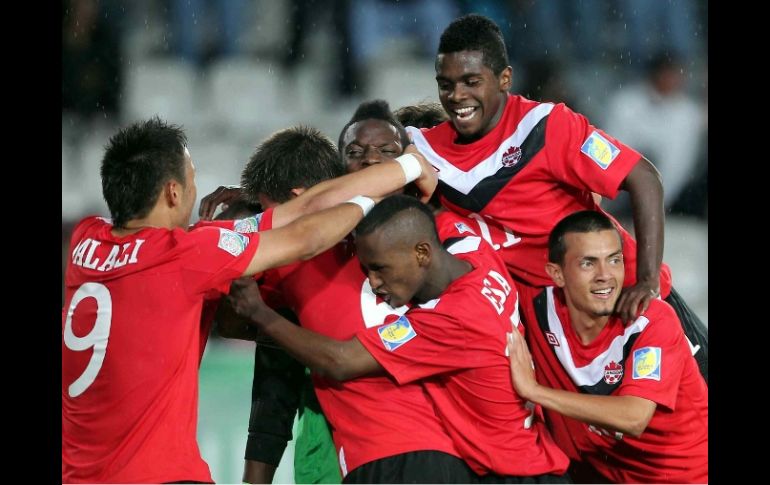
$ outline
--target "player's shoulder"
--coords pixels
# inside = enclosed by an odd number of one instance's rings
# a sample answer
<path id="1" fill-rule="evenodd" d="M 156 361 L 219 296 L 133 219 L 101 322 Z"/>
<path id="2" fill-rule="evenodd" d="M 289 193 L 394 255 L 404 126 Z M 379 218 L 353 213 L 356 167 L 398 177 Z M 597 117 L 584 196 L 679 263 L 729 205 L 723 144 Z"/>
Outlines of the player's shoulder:
<path id="1" fill-rule="evenodd" d="M 675 310 L 665 301 L 658 299 L 653 299 L 648 308 L 641 316 L 648 320 L 645 330 L 646 333 L 677 335 L 683 333 L 682 328 Z"/>

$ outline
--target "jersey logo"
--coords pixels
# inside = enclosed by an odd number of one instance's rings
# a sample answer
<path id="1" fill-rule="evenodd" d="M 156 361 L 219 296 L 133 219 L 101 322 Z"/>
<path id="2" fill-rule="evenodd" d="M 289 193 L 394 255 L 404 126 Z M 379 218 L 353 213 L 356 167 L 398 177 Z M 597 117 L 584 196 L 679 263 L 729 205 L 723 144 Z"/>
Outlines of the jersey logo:
<path id="1" fill-rule="evenodd" d="M 623 375 L 623 368 L 622 364 L 618 363 L 617 364 L 614 360 L 604 367 L 604 380 L 607 384 L 612 385 L 618 383 L 622 379 Z"/>
<path id="2" fill-rule="evenodd" d="M 393 351 L 407 342 L 417 336 L 410 322 L 406 316 L 401 316 L 399 319 L 392 323 L 378 328 L 378 332 L 386 350 Z"/>
<path id="3" fill-rule="evenodd" d="M 259 224 L 262 217 L 262 213 L 242 219 L 236 220 L 234 223 L 234 231 L 241 233 L 253 233 L 259 231 Z"/>
<path id="4" fill-rule="evenodd" d="M 220 235 L 218 243 L 218 247 L 226 251 L 234 256 L 239 256 L 245 249 L 249 242 L 249 238 L 236 232 L 231 231 L 220 227 Z"/>
<path id="5" fill-rule="evenodd" d="M 550 332 L 546 332 L 546 336 L 549 344 L 556 347 L 560 346 L 558 339 L 554 333 Z"/>
<path id="6" fill-rule="evenodd" d="M 593 131 L 585 141 L 581 148 L 581 152 L 588 156 L 598 164 L 601 168 L 606 170 L 618 155 L 620 150 L 604 137 L 596 131 Z"/>
<path id="7" fill-rule="evenodd" d="M 501 160 L 504 167 L 511 167 L 517 164 L 521 160 L 522 154 L 521 148 L 517 146 L 513 146 L 506 151 L 503 155 Z"/>
<path id="8" fill-rule="evenodd" d="M 468 226 L 465 223 L 461 222 L 457 222 L 454 224 L 459 233 L 462 234 L 466 232 L 468 232 L 475 235 L 475 232 Z"/>
<path id="9" fill-rule="evenodd" d="M 660 381 L 661 375 L 661 358 L 662 352 L 660 347 L 644 347 L 634 351 L 633 356 L 633 379 L 650 379 Z"/>

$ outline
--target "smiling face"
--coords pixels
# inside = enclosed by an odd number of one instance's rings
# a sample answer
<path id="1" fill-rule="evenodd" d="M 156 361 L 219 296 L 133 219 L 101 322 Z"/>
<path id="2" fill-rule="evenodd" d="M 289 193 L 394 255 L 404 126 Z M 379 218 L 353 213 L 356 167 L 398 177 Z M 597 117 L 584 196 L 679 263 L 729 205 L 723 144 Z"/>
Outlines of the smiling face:
<path id="1" fill-rule="evenodd" d="M 479 51 L 463 51 L 438 54 L 436 62 L 436 76 L 441 104 L 449 115 L 451 122 L 459 134 L 459 141 L 463 143 L 473 142 L 490 132 L 497 124 L 502 116 L 508 92 L 511 86 L 511 68 L 506 66 L 497 77 L 492 70 L 483 63 L 483 53 Z"/>
<path id="2" fill-rule="evenodd" d="M 415 296 L 425 285 L 430 257 L 426 255 L 420 244 L 412 245 L 405 242 L 394 241 L 387 237 L 387 231 L 379 229 L 365 235 L 357 236 L 356 241 L 356 247 L 358 256 L 364 271 L 369 279 L 373 292 L 394 308 L 401 306 L 412 300 Z"/>
<path id="3" fill-rule="evenodd" d="M 384 120 L 376 119 L 367 119 L 355 123 L 348 127 L 343 140 L 342 152 L 348 172 L 354 172 L 366 167 L 386 160 L 395 158 L 402 154 L 404 147 L 402 146 L 399 133 L 395 126 Z"/>
<path id="4" fill-rule="evenodd" d="M 616 230 L 602 230 L 593 232 L 581 233 L 576 232 L 566 233 L 564 237 L 566 249 L 562 266 L 549 262 L 546 269 L 558 286 L 563 289 L 570 311 L 589 319 L 607 317 L 612 314 L 624 281 L 624 264 L 620 237 Z"/>

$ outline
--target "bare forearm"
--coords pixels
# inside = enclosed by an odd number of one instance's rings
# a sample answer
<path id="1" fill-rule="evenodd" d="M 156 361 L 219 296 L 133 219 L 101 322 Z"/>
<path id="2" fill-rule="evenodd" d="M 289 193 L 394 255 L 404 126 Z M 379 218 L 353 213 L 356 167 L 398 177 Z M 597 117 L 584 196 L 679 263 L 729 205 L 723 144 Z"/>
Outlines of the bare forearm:
<path id="1" fill-rule="evenodd" d="M 307 260 L 329 248 L 344 238 L 356 225 L 363 217 L 363 209 L 356 204 L 344 203 L 328 209 L 302 217 L 286 226 L 260 233 L 259 247 L 244 275 L 252 275 L 270 268 L 278 267 L 299 260 Z"/>
<path id="2" fill-rule="evenodd" d="M 423 159 L 418 159 L 412 156 L 403 155 L 399 158 L 404 164 L 393 161 L 386 161 L 353 173 L 317 184 L 299 196 L 277 207 L 273 214 L 273 224 L 275 228 L 288 223 L 300 216 L 330 207 L 358 195 L 363 195 L 376 198 L 384 196 L 400 188 L 414 178 L 407 179 L 407 171 L 413 178 L 419 174 L 418 183 L 430 185 L 429 181 L 437 182 L 435 173 Z"/>
<path id="3" fill-rule="evenodd" d="M 367 372 L 360 366 L 349 341 L 338 341 L 293 324 L 269 308 L 265 307 L 252 313 L 251 323 L 259 328 L 284 348 L 294 358 L 319 374 L 341 381 L 351 379 Z"/>
<path id="4" fill-rule="evenodd" d="M 637 245 L 637 280 L 643 282 L 652 282 L 657 289 L 659 283 L 659 274 L 663 256 L 664 236 L 664 222 L 663 189 L 659 173 L 649 161 L 643 158 L 634 169 L 625 182 L 625 189 L 629 192 L 633 210 L 633 216 Z"/>
<path id="5" fill-rule="evenodd" d="M 528 399 L 548 409 L 558 412 L 563 415 L 586 423 L 638 437 L 642 434 L 653 414 L 656 406 L 652 401 L 632 396 L 606 396 L 590 395 L 554 389 L 538 384 L 531 393 Z"/>

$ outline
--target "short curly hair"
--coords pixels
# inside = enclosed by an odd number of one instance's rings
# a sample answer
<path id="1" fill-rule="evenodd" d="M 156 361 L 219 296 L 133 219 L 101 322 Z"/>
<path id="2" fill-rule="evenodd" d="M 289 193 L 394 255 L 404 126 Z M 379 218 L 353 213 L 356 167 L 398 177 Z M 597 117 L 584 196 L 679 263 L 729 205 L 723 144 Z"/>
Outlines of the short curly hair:
<path id="1" fill-rule="evenodd" d="M 438 54 L 446 54 L 463 51 L 481 51 L 483 55 L 483 64 L 492 70 L 497 77 L 509 64 L 506 47 L 501 30 L 490 18 L 477 14 L 468 14 L 454 20 L 442 33 L 438 49 Z"/>

